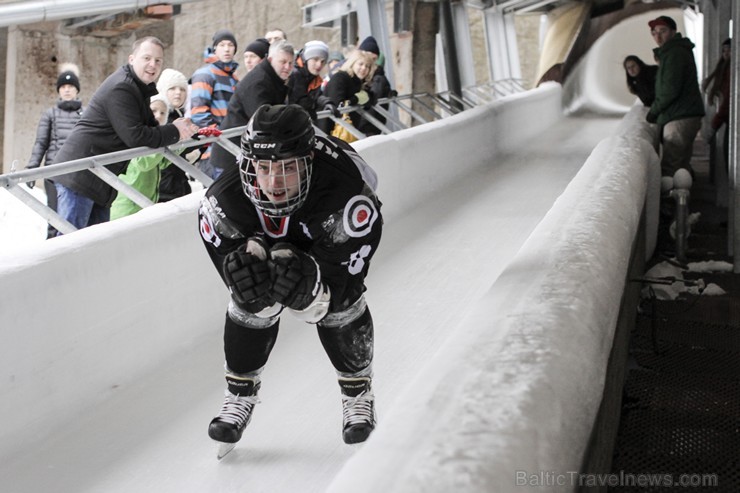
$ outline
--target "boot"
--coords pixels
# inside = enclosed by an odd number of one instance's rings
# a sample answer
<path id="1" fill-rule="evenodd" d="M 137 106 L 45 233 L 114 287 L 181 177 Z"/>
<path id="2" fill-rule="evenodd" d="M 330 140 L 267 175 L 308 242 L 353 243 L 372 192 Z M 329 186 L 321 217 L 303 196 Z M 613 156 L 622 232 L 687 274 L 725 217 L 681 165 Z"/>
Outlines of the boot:
<path id="1" fill-rule="evenodd" d="M 343 411 L 343 439 L 345 443 L 350 444 L 364 442 L 373 430 L 376 423 L 374 407 L 374 395 L 371 388 L 371 377 L 360 377 L 358 378 L 339 378 L 339 383 L 342 395 Z"/>
<path id="2" fill-rule="evenodd" d="M 257 395 L 260 385 L 259 377 L 253 378 L 231 374 L 226 374 L 227 388 L 225 392 L 225 399 L 219 414 L 210 422 L 208 433 L 211 438 L 219 442 L 230 443 L 238 442 L 251 419 L 254 406 L 259 402 Z"/>

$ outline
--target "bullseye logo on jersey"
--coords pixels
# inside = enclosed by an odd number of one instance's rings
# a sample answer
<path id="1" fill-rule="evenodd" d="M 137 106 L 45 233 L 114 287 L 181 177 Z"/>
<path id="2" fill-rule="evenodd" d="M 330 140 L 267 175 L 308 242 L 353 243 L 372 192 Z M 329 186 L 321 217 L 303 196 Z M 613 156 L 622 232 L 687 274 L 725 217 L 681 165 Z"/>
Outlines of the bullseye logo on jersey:
<path id="1" fill-rule="evenodd" d="M 346 232 L 350 237 L 358 238 L 367 235 L 372 229 L 374 223 L 378 217 L 378 213 L 375 204 L 367 197 L 363 195 L 358 195 L 351 198 L 344 209 L 343 221 L 343 225 Z"/>
<path id="2" fill-rule="evenodd" d="M 202 237 L 205 241 L 214 244 L 217 248 L 221 243 L 221 239 L 216 233 L 212 223 L 211 218 L 203 206 L 200 211 L 200 232 Z"/>

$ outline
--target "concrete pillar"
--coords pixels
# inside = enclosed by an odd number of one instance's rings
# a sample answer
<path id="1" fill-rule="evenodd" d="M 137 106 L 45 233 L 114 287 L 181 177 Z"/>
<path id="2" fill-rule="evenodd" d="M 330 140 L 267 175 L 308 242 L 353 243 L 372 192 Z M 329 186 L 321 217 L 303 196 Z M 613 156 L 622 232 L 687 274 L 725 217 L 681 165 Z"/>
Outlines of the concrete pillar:
<path id="1" fill-rule="evenodd" d="M 15 133 L 16 96 L 15 91 L 16 86 L 17 62 L 17 39 L 19 35 L 18 29 L 14 26 L 4 29 L 6 36 L 3 37 L 5 41 L 4 60 L 5 73 L 1 83 L 3 85 L 4 103 L 4 113 L 2 118 L 3 142 L 2 146 L 3 154 L 2 174 L 10 172 L 13 160 Z"/>

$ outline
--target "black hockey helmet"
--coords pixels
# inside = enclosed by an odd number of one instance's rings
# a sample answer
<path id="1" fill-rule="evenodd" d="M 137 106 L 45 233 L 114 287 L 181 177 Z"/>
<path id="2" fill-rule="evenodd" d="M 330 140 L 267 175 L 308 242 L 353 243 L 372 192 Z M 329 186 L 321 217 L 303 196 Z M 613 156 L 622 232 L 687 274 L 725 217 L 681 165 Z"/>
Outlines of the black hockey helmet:
<path id="1" fill-rule="evenodd" d="M 315 139 L 315 134 L 309 114 L 300 106 L 295 104 L 285 105 L 270 105 L 266 104 L 259 107 L 248 123 L 241 140 L 242 153 L 246 158 L 274 160 L 306 156 L 313 150 Z"/>
<path id="2" fill-rule="evenodd" d="M 309 115 L 301 106 L 294 105 L 263 105 L 259 107 L 250 120 L 241 138 L 241 153 L 239 165 L 243 190 L 255 207 L 270 217 L 284 217 L 291 214 L 305 202 L 310 184 L 312 167 L 312 153 L 315 142 L 315 132 Z M 262 191 L 258 177 L 264 179 L 269 176 L 271 180 L 266 186 L 270 188 Z"/>

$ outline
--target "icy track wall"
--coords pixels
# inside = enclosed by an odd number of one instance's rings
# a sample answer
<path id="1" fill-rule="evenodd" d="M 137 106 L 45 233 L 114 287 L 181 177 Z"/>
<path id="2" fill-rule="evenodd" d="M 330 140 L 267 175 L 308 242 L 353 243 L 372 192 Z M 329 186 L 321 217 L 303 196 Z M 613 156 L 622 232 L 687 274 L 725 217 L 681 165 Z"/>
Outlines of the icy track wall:
<path id="1" fill-rule="evenodd" d="M 493 286 L 467 317 L 463 318 L 445 343 L 445 349 L 426 365 L 409 384 L 410 392 L 402 392 L 366 445 L 348 461 L 327 491 L 339 493 L 412 492 L 460 493 L 546 491 L 574 491 L 576 484 L 546 485 L 529 480 L 529 476 L 552 471 L 562 474 L 579 473 L 600 402 L 632 245 L 636 237 L 644 204 L 646 218 L 646 237 L 655 237 L 660 176 L 658 157 L 654 149 L 655 129 L 644 123 L 644 109 L 634 106 L 623 120 L 618 135 L 602 141 Z M 432 420 L 424 415 L 432 410 L 437 414 Z M 652 239 L 648 244 L 648 257 L 655 244 Z"/>

